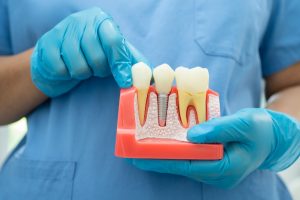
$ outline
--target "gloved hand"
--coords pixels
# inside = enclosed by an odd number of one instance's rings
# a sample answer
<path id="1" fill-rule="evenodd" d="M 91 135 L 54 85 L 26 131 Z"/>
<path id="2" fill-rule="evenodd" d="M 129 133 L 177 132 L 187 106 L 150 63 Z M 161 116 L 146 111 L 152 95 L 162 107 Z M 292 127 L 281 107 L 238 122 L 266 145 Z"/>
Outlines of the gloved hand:
<path id="1" fill-rule="evenodd" d="M 42 36 L 36 45 L 31 60 L 31 74 L 33 82 L 40 90 L 48 96 L 53 97 L 60 95 L 67 92 L 77 85 L 82 80 L 87 79 L 92 76 L 105 77 L 112 73 L 115 79 L 120 87 L 128 87 L 132 85 L 131 69 L 131 65 L 141 61 L 146 62 L 144 57 L 128 42 L 124 38 L 119 29 L 111 17 L 99 8 L 94 8 L 76 13 L 71 15 L 62 21 L 51 30 Z"/>
<path id="2" fill-rule="evenodd" d="M 253 171 L 258 168 L 279 171 L 284 169 L 291 165 L 299 156 L 300 152 L 300 127 L 299 122 L 284 114 L 264 109 L 257 109 L 245 109 L 240 111 L 233 115 L 214 119 L 204 123 L 195 126 L 188 131 L 188 140 L 195 143 L 221 143 L 225 144 L 224 159 L 217 161 L 207 161 L 163 160 L 145 160 L 135 159 L 130 161 L 137 167 L 144 170 L 181 175 L 209 184 L 220 187 L 227 188 L 233 187 L 237 184 Z"/>

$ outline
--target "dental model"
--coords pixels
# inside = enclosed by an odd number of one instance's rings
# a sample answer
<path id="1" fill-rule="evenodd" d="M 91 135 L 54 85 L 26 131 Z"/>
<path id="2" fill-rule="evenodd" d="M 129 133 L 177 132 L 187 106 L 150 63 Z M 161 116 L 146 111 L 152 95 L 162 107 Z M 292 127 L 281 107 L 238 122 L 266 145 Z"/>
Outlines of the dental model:
<path id="1" fill-rule="evenodd" d="M 220 116 L 220 106 L 218 93 L 209 89 L 209 77 L 207 69 L 199 67 L 189 69 L 184 67 L 178 67 L 174 72 L 169 65 L 165 64 L 158 66 L 153 70 L 153 74 L 155 82 L 155 87 L 150 85 L 152 74 L 151 70 L 145 63 L 137 63 L 132 67 L 133 87 L 126 89 L 121 89 L 119 106 L 118 121 L 118 125 L 116 138 L 115 155 L 119 157 L 132 158 L 176 159 L 205 160 L 215 160 L 222 159 L 223 155 L 223 144 L 194 144 L 189 142 L 186 137 L 188 129 L 196 124 Z M 171 87 L 174 79 L 174 73 L 177 84 L 177 87 Z"/>
<path id="2" fill-rule="evenodd" d="M 137 93 L 139 118 L 141 124 L 145 123 L 144 122 L 145 112 L 146 104 L 150 83 L 152 76 L 152 72 L 150 67 L 144 63 L 142 62 L 138 62 L 140 63 L 137 63 L 132 66 L 132 70 L 133 86 L 137 89 Z"/>
<path id="3" fill-rule="evenodd" d="M 172 68 L 167 64 L 163 64 L 158 66 L 153 70 L 153 76 L 154 78 L 156 91 L 158 92 L 158 121 L 160 126 L 165 126 L 166 122 L 167 111 L 168 97 L 169 94 L 171 90 L 172 85 L 174 78 L 174 72 Z"/>
<path id="4" fill-rule="evenodd" d="M 179 111 L 181 121 L 184 127 L 187 127 L 188 123 L 187 116 L 187 110 L 189 106 L 193 106 L 196 110 L 198 122 L 200 123 L 206 121 L 206 93 L 208 89 L 209 81 L 209 77 L 208 70 L 205 68 L 197 67 L 189 69 L 184 67 L 178 67 L 175 71 L 175 75 L 177 86 L 178 93 Z"/>

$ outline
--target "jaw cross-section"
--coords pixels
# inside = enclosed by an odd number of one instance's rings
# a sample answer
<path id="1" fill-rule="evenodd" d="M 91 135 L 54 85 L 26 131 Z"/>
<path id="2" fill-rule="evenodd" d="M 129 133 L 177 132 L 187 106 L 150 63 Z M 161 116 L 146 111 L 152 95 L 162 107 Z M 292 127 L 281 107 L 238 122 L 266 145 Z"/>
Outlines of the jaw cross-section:
<path id="1" fill-rule="evenodd" d="M 196 111 L 191 105 L 187 111 L 188 125 L 184 126 L 181 121 L 178 106 L 178 92 L 176 87 L 173 87 L 169 95 L 166 124 L 163 127 L 159 125 L 158 118 L 157 93 L 154 87 L 150 86 L 148 93 L 145 111 L 144 122 L 140 123 L 139 116 L 137 95 L 137 91 L 134 87 L 127 89 L 121 89 L 119 105 L 118 121 L 115 148 L 115 153 L 116 157 L 131 158 L 168 159 L 202 160 L 218 160 L 223 158 L 223 144 L 197 144 L 188 142 L 186 138 L 187 132 L 188 129 L 199 122 L 197 118 Z M 209 89 L 206 93 L 206 121 L 220 116 L 220 111 L 219 94 Z"/>

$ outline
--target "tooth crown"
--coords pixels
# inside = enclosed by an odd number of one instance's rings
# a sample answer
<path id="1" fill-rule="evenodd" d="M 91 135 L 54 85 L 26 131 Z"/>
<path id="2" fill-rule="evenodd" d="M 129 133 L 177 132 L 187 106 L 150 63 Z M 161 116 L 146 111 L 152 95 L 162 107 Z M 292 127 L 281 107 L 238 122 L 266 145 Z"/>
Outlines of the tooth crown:
<path id="1" fill-rule="evenodd" d="M 192 94 L 194 93 L 203 92 L 207 91 L 208 87 L 209 79 L 208 69 L 200 67 L 191 68 L 191 69 L 183 67 L 178 67 L 175 71 L 175 75 L 177 84 L 177 88 L 180 89 L 184 90 Z"/>
<path id="2" fill-rule="evenodd" d="M 167 64 L 163 64 L 158 66 L 153 70 L 153 75 L 155 83 L 155 86 L 158 93 L 168 94 L 170 92 L 174 78 L 174 72 L 172 68 Z"/>
<path id="3" fill-rule="evenodd" d="M 133 86 L 134 86 L 138 89 L 148 89 L 150 85 L 150 83 L 152 76 L 152 72 L 150 67 L 144 63 L 142 62 L 140 62 L 133 65 L 131 70 L 132 72 Z"/>

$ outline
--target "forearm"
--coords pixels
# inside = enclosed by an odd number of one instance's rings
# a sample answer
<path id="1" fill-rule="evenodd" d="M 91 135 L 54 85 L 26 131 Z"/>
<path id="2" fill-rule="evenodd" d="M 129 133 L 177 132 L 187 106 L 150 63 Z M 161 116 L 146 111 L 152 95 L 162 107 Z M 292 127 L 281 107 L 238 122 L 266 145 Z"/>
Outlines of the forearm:
<path id="1" fill-rule="evenodd" d="M 0 125 L 8 124 L 15 121 L 19 119 L 25 115 L 48 98 L 38 90 L 33 84 L 31 80 L 30 71 L 30 60 L 32 49 L 30 49 L 20 54 L 12 56 L 0 56 L 0 121 Z"/>
<path id="2" fill-rule="evenodd" d="M 280 91 L 276 93 L 270 97 L 267 104 L 267 108 L 268 108 L 272 110 L 282 112 L 291 116 L 300 121 L 300 85 L 295 86 L 289 87 Z"/>

